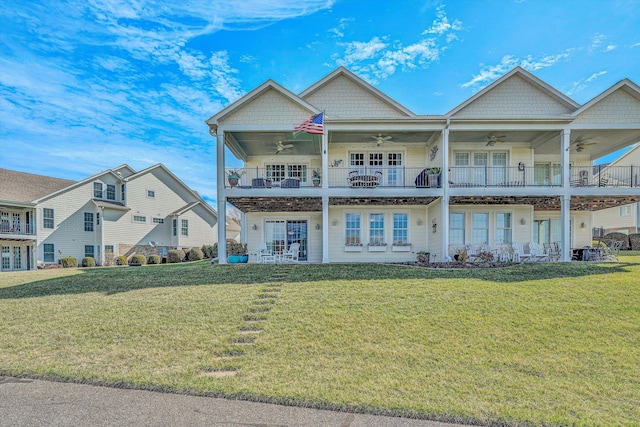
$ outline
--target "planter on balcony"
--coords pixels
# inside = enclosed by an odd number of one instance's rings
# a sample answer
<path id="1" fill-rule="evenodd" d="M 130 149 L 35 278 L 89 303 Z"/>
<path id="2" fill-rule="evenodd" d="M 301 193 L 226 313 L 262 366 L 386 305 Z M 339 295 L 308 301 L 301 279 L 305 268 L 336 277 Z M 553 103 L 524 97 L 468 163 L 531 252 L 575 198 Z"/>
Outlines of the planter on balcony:
<path id="1" fill-rule="evenodd" d="M 362 246 L 349 246 L 345 245 L 344 250 L 346 252 L 362 252 Z"/>
<path id="2" fill-rule="evenodd" d="M 395 252 L 410 252 L 411 250 L 411 245 L 393 245 L 392 247 L 392 251 Z"/>

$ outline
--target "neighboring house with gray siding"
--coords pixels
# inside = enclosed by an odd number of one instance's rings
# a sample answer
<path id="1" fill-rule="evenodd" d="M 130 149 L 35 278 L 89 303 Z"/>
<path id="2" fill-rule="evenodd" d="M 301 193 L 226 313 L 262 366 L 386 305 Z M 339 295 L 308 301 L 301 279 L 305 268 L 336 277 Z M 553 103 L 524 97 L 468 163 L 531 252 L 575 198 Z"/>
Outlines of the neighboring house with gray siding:
<path id="1" fill-rule="evenodd" d="M 217 214 L 201 197 L 160 163 L 138 172 L 126 165 L 103 171 L 78 182 L 8 170 L 0 168 L 0 244 L 1 254 L 0 271 L 33 269 L 37 265 L 56 264 L 61 256 L 72 256 L 80 260 L 86 256 L 93 256 L 99 265 L 107 265 L 118 255 L 130 256 L 136 253 L 153 254 L 165 254 L 169 249 L 198 247 L 214 243 L 217 230 Z"/>

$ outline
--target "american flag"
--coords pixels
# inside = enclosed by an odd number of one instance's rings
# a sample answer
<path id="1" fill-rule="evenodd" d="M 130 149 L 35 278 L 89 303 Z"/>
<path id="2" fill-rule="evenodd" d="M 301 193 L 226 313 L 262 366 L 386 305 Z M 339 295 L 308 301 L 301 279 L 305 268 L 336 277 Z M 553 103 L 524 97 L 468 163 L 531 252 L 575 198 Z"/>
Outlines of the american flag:
<path id="1" fill-rule="evenodd" d="M 324 113 L 320 113 L 311 117 L 302 123 L 296 125 L 293 129 L 293 133 L 298 133 L 305 132 L 311 134 L 323 134 Z"/>

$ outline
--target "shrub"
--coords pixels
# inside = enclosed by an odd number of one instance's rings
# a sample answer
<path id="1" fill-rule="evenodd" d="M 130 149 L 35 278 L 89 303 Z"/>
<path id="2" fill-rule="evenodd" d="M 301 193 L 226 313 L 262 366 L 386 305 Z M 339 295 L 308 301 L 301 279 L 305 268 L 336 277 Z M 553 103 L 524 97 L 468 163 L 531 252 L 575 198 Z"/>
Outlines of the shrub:
<path id="1" fill-rule="evenodd" d="M 214 245 L 203 245 L 201 249 L 204 255 L 204 258 L 214 258 Z M 217 245 L 215 245 L 215 250 L 217 255 Z"/>
<path id="2" fill-rule="evenodd" d="M 127 265 L 128 263 L 127 258 L 124 256 L 120 255 L 115 258 L 115 264 L 118 265 Z"/>
<path id="3" fill-rule="evenodd" d="M 167 262 L 170 263 L 177 263 L 182 262 L 185 258 L 185 253 L 183 250 L 179 249 L 177 250 L 170 250 L 167 255 Z"/>
<path id="4" fill-rule="evenodd" d="M 604 236 L 603 235 L 603 240 L 606 240 L 607 242 L 618 241 L 623 241 L 623 243 L 621 249 L 624 250 L 628 250 L 630 245 L 629 244 L 629 236 L 623 233 L 615 232 L 611 233 L 609 233 Z"/>
<path id="5" fill-rule="evenodd" d="M 159 255 L 155 254 L 151 254 L 153 255 L 150 255 L 147 261 L 148 264 L 160 264 L 161 260 Z"/>
<path id="6" fill-rule="evenodd" d="M 248 253 L 247 244 L 245 244 L 234 242 L 227 242 L 227 255 L 245 255 Z"/>
<path id="7" fill-rule="evenodd" d="M 130 264 L 146 264 L 146 259 L 145 255 L 141 254 L 136 254 L 131 257 Z"/>
<path id="8" fill-rule="evenodd" d="M 187 259 L 190 261 L 195 261 L 202 260 L 204 256 L 203 252 L 200 248 L 194 247 L 188 251 L 187 255 Z"/>
<path id="9" fill-rule="evenodd" d="M 640 250 L 640 234 L 630 234 L 629 237 L 630 244 L 631 250 Z"/>
<path id="10" fill-rule="evenodd" d="M 94 267 L 96 266 L 96 262 L 94 258 L 92 257 L 84 257 L 82 260 L 82 267 Z"/>
<path id="11" fill-rule="evenodd" d="M 78 267 L 78 262 L 76 258 L 72 257 L 63 257 L 59 259 L 58 263 L 64 268 L 71 268 Z"/>

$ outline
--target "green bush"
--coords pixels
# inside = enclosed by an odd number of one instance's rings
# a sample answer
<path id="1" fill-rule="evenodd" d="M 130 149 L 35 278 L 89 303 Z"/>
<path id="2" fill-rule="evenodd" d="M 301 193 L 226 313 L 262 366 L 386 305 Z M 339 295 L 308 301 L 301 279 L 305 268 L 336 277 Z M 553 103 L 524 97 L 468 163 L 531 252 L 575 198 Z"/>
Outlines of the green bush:
<path id="1" fill-rule="evenodd" d="M 203 245 L 201 249 L 203 253 L 205 258 L 209 259 L 214 258 L 214 245 Z M 216 255 L 217 257 L 217 245 L 215 245 L 215 249 Z"/>
<path id="2" fill-rule="evenodd" d="M 94 258 L 92 257 L 84 257 L 82 260 L 82 267 L 94 267 L 96 266 L 96 262 Z"/>
<path id="3" fill-rule="evenodd" d="M 630 244 L 631 250 L 635 251 L 640 250 L 640 234 L 630 234 L 629 237 Z"/>
<path id="4" fill-rule="evenodd" d="M 147 261 L 148 264 L 160 264 L 161 259 L 160 259 L 159 255 L 155 254 L 151 254 L 153 255 L 150 255 Z"/>
<path id="5" fill-rule="evenodd" d="M 185 253 L 183 250 L 179 249 L 177 250 L 170 250 L 167 255 L 167 262 L 170 263 L 178 263 L 182 262 L 185 258 Z"/>
<path id="6" fill-rule="evenodd" d="M 128 263 L 127 259 L 125 256 L 119 255 L 121 256 L 117 256 L 114 261 L 116 265 L 127 265 Z"/>
<path id="7" fill-rule="evenodd" d="M 614 232 L 606 234 L 602 239 L 608 242 L 617 241 L 622 241 L 623 243 L 621 249 L 624 250 L 628 250 L 630 245 L 629 244 L 629 236 L 623 233 L 615 232 Z"/>
<path id="8" fill-rule="evenodd" d="M 202 260 L 204 256 L 203 252 L 200 248 L 194 247 L 188 251 L 187 255 L 187 259 L 190 261 L 197 261 Z"/>
<path id="9" fill-rule="evenodd" d="M 59 259 L 58 263 L 64 267 L 62 268 L 71 268 L 78 267 L 78 262 L 76 258 L 72 257 L 63 257 Z"/>
<path id="10" fill-rule="evenodd" d="M 136 254 L 132 256 L 129 263 L 132 264 L 146 264 L 146 259 L 145 255 L 141 254 Z"/>

